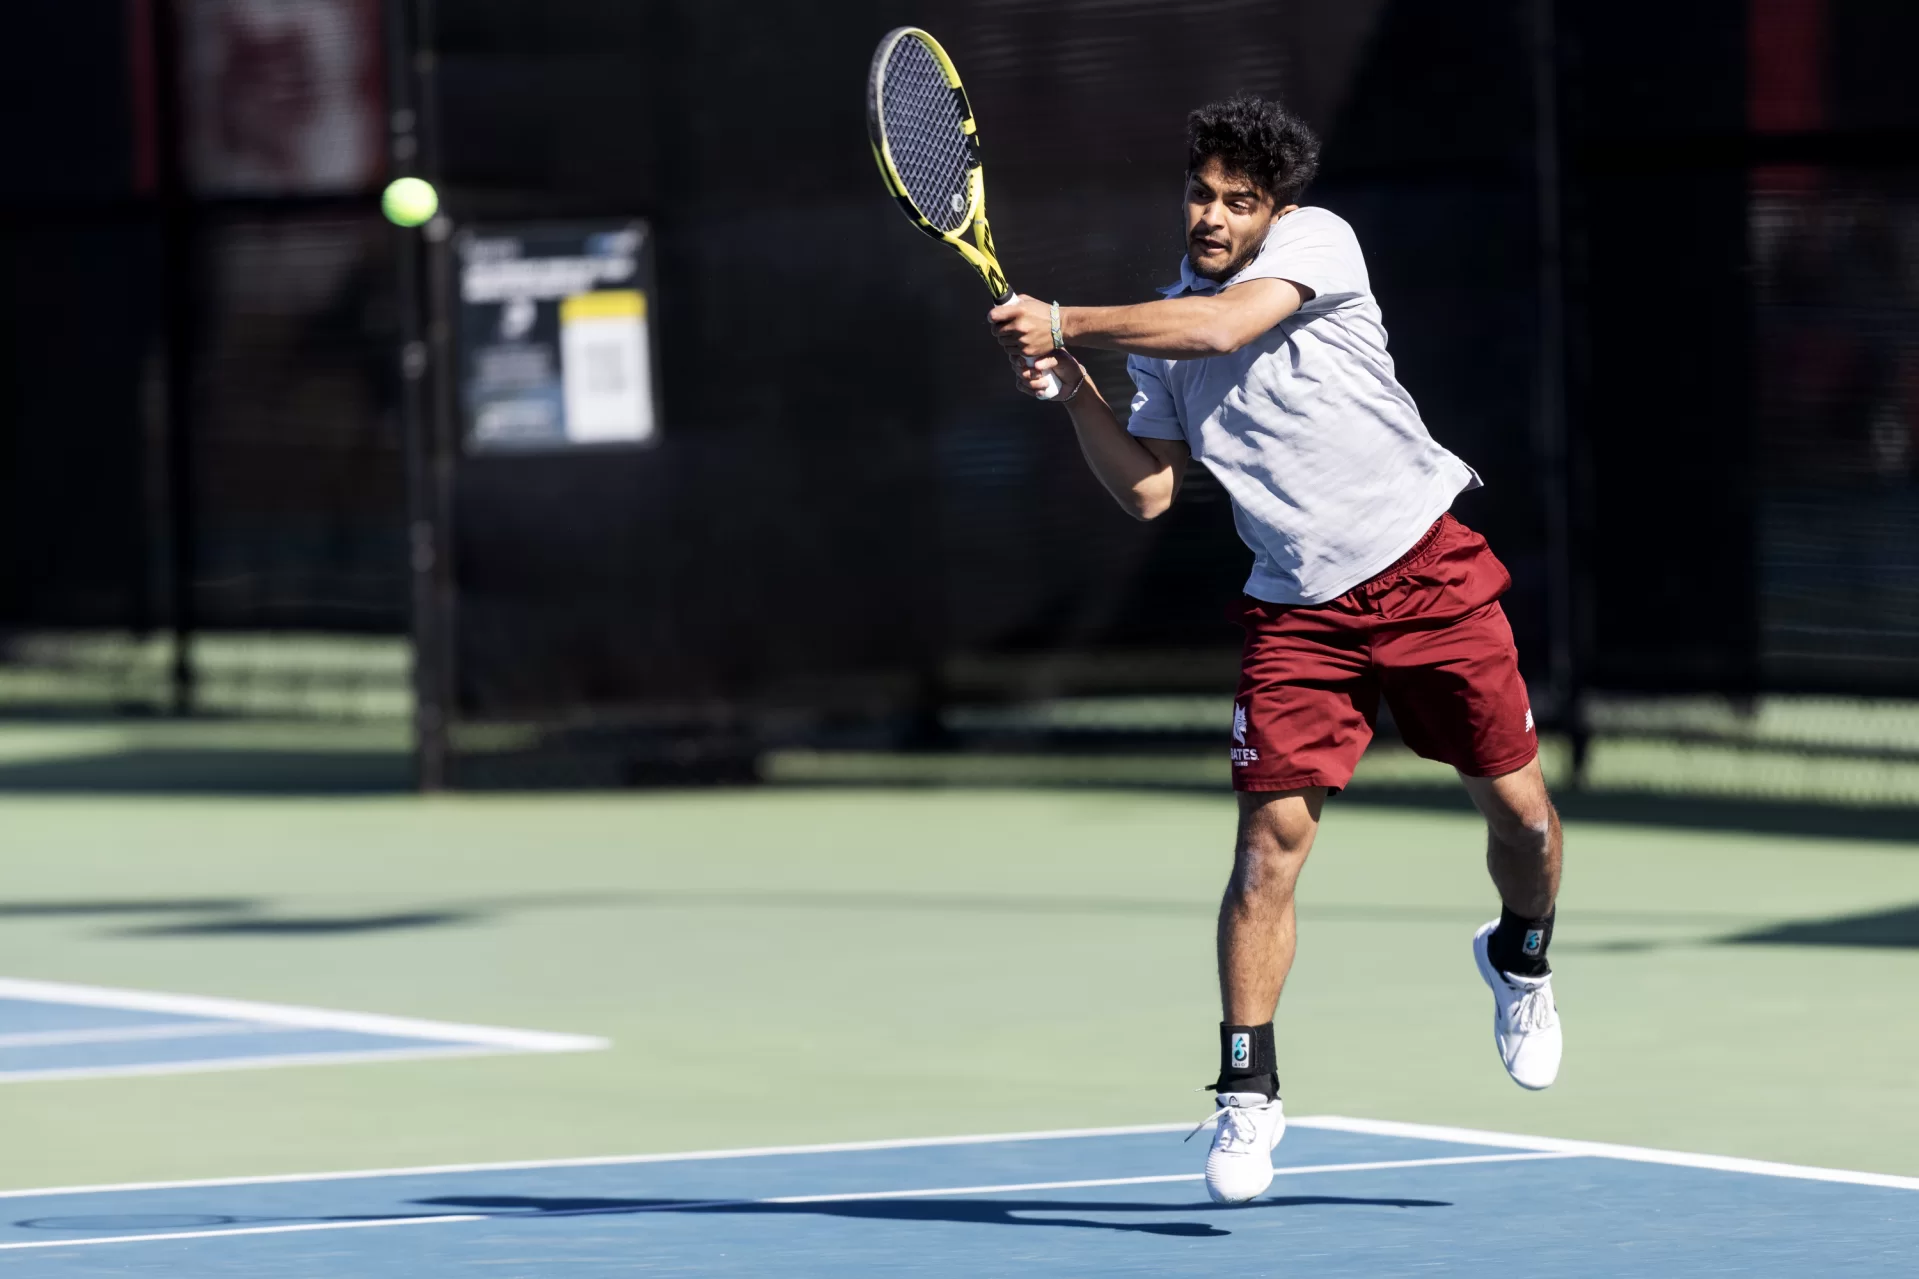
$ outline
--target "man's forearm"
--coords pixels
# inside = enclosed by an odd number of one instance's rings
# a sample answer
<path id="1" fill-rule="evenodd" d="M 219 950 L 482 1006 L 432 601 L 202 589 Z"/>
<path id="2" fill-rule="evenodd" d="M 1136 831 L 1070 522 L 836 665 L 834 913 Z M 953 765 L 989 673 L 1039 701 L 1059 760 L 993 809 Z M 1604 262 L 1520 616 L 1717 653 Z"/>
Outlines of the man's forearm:
<path id="1" fill-rule="evenodd" d="M 1123 306 L 1061 308 L 1061 330 L 1067 345 L 1112 349 L 1155 358 L 1179 359 L 1228 354 L 1240 345 L 1226 309 L 1211 297 L 1191 296 Z"/>
<path id="2" fill-rule="evenodd" d="M 1193 295 L 1116 307 L 1061 307 L 1060 326 L 1065 344 L 1112 349 L 1154 358 L 1185 359 L 1231 354 L 1293 315 L 1312 293 L 1289 280 L 1261 278 L 1209 296 Z"/>
<path id="3" fill-rule="evenodd" d="M 1090 378 L 1066 405 L 1081 449 L 1091 471 L 1121 507 L 1138 519 L 1151 520 L 1169 507 L 1177 491 L 1179 475 L 1123 427 Z"/>

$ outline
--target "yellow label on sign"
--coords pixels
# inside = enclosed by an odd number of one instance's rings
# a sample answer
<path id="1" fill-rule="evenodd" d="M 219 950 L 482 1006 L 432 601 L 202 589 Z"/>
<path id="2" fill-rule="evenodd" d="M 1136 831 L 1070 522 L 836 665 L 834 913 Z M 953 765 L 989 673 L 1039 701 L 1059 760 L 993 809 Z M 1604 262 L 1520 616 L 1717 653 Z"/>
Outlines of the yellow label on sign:
<path id="1" fill-rule="evenodd" d="M 563 325 L 577 320 L 618 318 L 637 319 L 646 316 L 646 301 L 643 293 L 633 290 L 606 290 L 573 295 L 564 299 L 560 305 L 560 318 Z"/>

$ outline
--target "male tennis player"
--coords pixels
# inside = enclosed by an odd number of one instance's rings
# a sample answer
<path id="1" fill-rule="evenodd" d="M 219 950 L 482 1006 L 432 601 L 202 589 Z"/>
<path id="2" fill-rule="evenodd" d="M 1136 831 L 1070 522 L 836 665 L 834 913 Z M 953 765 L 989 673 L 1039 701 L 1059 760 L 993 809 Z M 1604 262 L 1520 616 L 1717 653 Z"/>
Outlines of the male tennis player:
<path id="1" fill-rule="evenodd" d="M 1088 466 L 1125 511 L 1145 521 L 1169 509 L 1191 458 L 1204 463 L 1230 495 L 1237 529 L 1255 558 L 1236 617 L 1245 633 L 1230 752 L 1240 811 L 1235 858 L 1218 919 L 1217 948 L 1223 1016 L 1214 1137 L 1204 1174 L 1214 1200 L 1239 1204 L 1265 1191 L 1273 1176 L 1271 1154 L 1284 1132 L 1271 1019 L 1295 952 L 1294 886 L 1315 836 L 1325 798 L 1349 783 L 1384 697 L 1409 747 L 1455 768 L 1489 826 L 1487 864 L 1503 910 L 1472 938 L 1477 969 L 1495 996 L 1495 1044 L 1512 1079 L 1532 1090 L 1553 1083 L 1562 1040 L 1547 962 L 1561 862 L 1560 827 L 1538 767 L 1533 721 L 1501 597 L 1511 579 L 1486 542 L 1447 513 L 1456 495 L 1481 484 L 1473 470 L 1433 440 L 1395 373 L 1355 233 L 1334 213 L 1296 203 L 1315 171 L 1319 143 L 1305 126 L 1275 103 L 1239 96 L 1190 114 L 1185 198 L 1186 258 L 1163 300 L 1119 307 L 1063 307 L 1023 296 L 990 311 L 990 320 L 1028 395 L 1053 371 Z M 1077 345 L 1125 351 L 1136 392 L 1124 427 L 1066 347 Z"/>

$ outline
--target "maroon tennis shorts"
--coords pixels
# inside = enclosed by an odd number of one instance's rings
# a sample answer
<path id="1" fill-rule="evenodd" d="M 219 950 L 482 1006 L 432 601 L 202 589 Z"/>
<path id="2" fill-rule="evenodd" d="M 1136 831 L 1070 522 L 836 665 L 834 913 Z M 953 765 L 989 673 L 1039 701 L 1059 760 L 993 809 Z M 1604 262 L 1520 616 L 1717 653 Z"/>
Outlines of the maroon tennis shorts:
<path id="1" fill-rule="evenodd" d="M 1235 790 L 1260 792 L 1319 786 L 1336 790 L 1347 785 L 1373 733 L 1382 695 L 1407 745 L 1423 757 L 1449 764 L 1468 776 L 1493 777 L 1521 768 L 1537 755 L 1536 735 L 1510 625 L 1498 601 L 1512 580 L 1482 536 L 1444 515 L 1400 561 L 1340 597 L 1320 605 L 1278 605 L 1243 597 L 1235 617 L 1245 632 L 1242 668 L 1235 705 L 1231 756 Z"/>

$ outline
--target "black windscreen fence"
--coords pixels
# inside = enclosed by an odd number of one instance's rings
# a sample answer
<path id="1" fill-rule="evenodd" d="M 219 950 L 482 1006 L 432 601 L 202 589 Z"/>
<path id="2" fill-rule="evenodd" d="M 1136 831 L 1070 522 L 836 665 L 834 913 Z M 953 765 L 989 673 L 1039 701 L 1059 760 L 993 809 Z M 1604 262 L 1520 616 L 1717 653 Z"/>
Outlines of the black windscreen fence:
<path id="1" fill-rule="evenodd" d="M 1088 304 L 1139 301 L 1178 275 L 1185 112 L 1236 89 L 1282 95 L 1327 135 L 1323 175 L 1311 195 L 1359 228 L 1403 373 L 1438 437 L 1478 467 L 1489 487 L 1461 501 L 1461 515 L 1487 532 L 1516 574 L 1511 614 L 1545 678 L 1550 561 L 1533 409 L 1539 360 L 1534 15 L 1526 6 L 1476 6 L 1466 21 L 1426 18 L 1418 5 L 1068 5 L 1038 34 L 1019 5 L 585 9 L 530 18 L 519 6 L 459 5 L 434 30 L 445 183 L 455 217 L 490 220 L 640 213 L 657 228 L 663 436 L 646 451 L 459 457 L 454 492 L 452 668 L 456 720 L 570 725 L 584 735 L 668 721 L 756 735 L 878 732 L 923 741 L 943 704 L 1069 695 L 1230 690 L 1237 638 L 1225 615 L 1248 568 L 1222 491 L 1195 467 L 1175 510 L 1147 527 L 1128 521 L 1088 474 L 1059 410 L 1022 400 L 985 328 L 986 294 L 955 256 L 922 238 L 886 199 L 866 143 L 861 91 L 872 46 L 894 24 L 922 24 L 942 40 L 962 73 L 983 134 L 989 207 L 1010 281 L 1023 292 Z M 1088 362 L 1111 400 L 1130 397 L 1122 359 L 1091 353 Z"/>
<path id="2" fill-rule="evenodd" d="M 193 696 L 195 669 L 216 649 L 227 663 L 286 665 L 263 641 L 284 631 L 403 637 L 410 626 L 394 233 L 375 208 L 386 161 L 383 21 L 378 0 L 265 5 L 249 0 L 78 0 L 8 14 L 0 47 L 0 107 L 20 144 L 0 181 L 0 497 L 8 527 L 0 546 L 0 654 L 8 667 L 39 670 L 63 690 L 48 704 L 45 679 L 8 684 L 3 703 L 17 713 L 72 713 L 105 703 L 119 710 L 208 709 Z"/>
<path id="3" fill-rule="evenodd" d="M 954 56 L 980 124 L 993 228 L 1013 287 L 1073 305 L 1142 301 L 1177 273 L 1184 113 L 1240 89 L 1281 96 L 1324 135 L 1322 175 L 1307 198 L 1352 222 L 1365 249 L 1399 372 L 1434 433 L 1487 480 L 1455 507 L 1514 571 L 1507 606 L 1543 718 L 1575 730 L 1583 691 L 1919 695 L 1919 120 L 1901 54 L 1919 41 L 1919 9 L 1865 0 L 1508 0 L 1460 7 L 1374 0 L 1168 5 L 1072 0 L 1045 13 L 1005 0 L 830 5 L 370 0 L 278 5 L 78 4 L 59 59 L 6 55 L 19 105 L 88 69 L 101 86 L 0 187 L 0 470 L 10 531 L 0 555 L 0 627 L 419 632 L 425 737 L 451 744 L 450 780 L 481 783 L 544 752 L 558 779 L 619 780 L 663 759 L 746 756 L 772 742 L 936 743 L 953 705 L 1112 694 L 1225 694 L 1238 638 L 1225 616 L 1248 566 L 1222 492 L 1196 467 L 1175 509 L 1147 526 L 1128 521 L 1088 475 L 1060 411 L 1021 399 L 985 327 L 986 293 L 957 258 L 910 227 L 883 192 L 866 141 L 861 92 L 872 47 L 891 26 L 924 25 Z M 653 273 L 644 301 L 659 429 L 643 447 L 469 448 L 455 255 L 462 231 L 643 224 Z M 405 232 L 376 219 L 379 184 L 408 171 L 436 182 L 445 220 Z M 1087 356 L 1110 400 L 1131 394 L 1119 357 Z M 297 65 L 306 98 L 262 87 L 251 69 Z M 167 56 L 187 81 L 167 111 Z"/>

